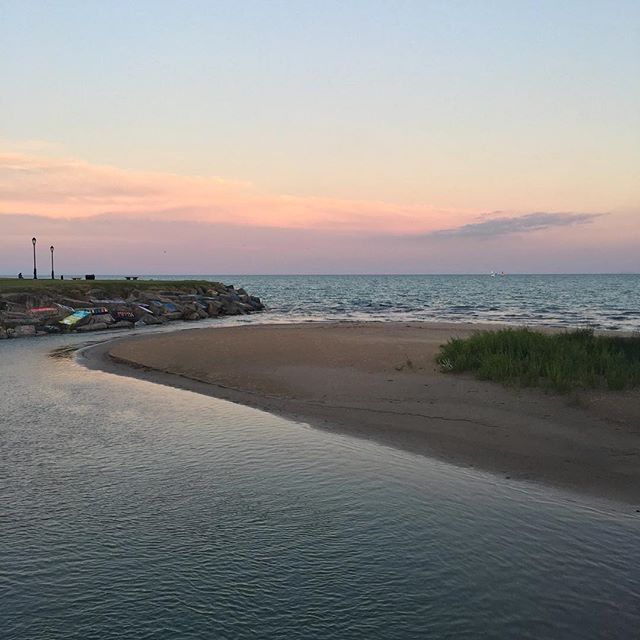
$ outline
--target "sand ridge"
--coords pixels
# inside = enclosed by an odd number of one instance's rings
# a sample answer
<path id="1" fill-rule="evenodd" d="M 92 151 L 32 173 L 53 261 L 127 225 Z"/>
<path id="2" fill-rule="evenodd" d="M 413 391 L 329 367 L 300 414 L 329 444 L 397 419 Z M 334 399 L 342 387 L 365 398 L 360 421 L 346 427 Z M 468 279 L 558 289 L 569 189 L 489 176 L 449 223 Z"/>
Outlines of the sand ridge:
<path id="1" fill-rule="evenodd" d="M 640 502 L 640 393 L 591 392 L 568 396 L 547 394 L 539 390 L 521 390 L 441 372 L 434 361 L 440 345 L 453 336 L 468 336 L 480 326 L 445 323 L 342 323 L 263 325 L 190 330 L 122 339 L 93 350 L 89 365 L 186 388 L 300 420 L 315 425 L 373 439 L 395 447 L 516 478 L 542 482 L 636 504 Z"/>

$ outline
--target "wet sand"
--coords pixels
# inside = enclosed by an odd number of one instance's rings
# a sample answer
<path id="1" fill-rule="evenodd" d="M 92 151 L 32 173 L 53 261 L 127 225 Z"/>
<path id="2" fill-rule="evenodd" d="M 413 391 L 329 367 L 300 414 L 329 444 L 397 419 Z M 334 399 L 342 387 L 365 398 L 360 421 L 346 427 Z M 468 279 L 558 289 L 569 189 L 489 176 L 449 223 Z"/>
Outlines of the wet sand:
<path id="1" fill-rule="evenodd" d="M 317 426 L 375 440 L 414 453 L 435 457 L 463 466 L 475 467 L 515 479 L 536 481 L 634 504 L 640 503 L 640 393 L 583 392 L 566 396 L 504 387 L 467 376 L 442 373 L 434 362 L 439 346 L 453 336 L 465 337 L 480 325 L 420 323 L 311 323 L 295 325 L 265 325 L 189 330 L 121 339 L 91 348 L 84 355 L 87 366 L 184 388 L 272 412 Z"/>

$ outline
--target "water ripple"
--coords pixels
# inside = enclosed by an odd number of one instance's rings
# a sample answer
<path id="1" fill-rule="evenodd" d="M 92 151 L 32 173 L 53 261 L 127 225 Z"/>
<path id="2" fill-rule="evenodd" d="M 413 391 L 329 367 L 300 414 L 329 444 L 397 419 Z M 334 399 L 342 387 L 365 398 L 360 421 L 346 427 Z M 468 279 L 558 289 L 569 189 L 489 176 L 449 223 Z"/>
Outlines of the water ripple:
<path id="1" fill-rule="evenodd" d="M 631 638 L 640 626 L 639 519 L 612 505 L 454 467 L 364 441 L 318 431 L 250 409 L 184 391 L 81 369 L 72 362 L 47 359 L 45 351 L 77 338 L 69 337 L 38 341 L 11 341 L 0 346 L 0 457 L 0 593 L 3 640 L 33 639 L 314 638 L 394 639 L 415 638 Z"/>
<path id="2" fill-rule="evenodd" d="M 494 278 L 483 276 L 226 276 L 210 276 L 210 278 L 236 282 L 262 296 L 269 308 L 268 318 L 275 320 L 338 320 L 342 319 L 390 321 L 402 320 L 500 323 L 505 322 L 540 325 L 612 328 L 630 331 L 640 331 L 640 275 L 512 275 Z"/>

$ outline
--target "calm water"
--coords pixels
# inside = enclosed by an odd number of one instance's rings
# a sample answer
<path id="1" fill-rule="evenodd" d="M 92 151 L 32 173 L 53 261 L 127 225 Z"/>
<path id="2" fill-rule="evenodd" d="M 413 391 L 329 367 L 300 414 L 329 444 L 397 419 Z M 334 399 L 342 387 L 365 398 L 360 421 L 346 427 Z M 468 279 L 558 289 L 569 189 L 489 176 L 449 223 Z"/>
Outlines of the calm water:
<path id="1" fill-rule="evenodd" d="M 640 275 L 511 275 L 503 277 L 475 276 L 415 276 L 206 276 L 241 286 L 262 297 L 274 319 L 298 320 L 303 319 L 403 320 L 478 322 L 584 327 L 633 331 L 640 330 Z"/>
<path id="2" fill-rule="evenodd" d="M 81 339 L 73 337 L 0 342 L 0 638 L 19 640 L 68 638 L 72 639 L 279 638 L 285 639 L 548 638 L 636 638 L 640 624 L 640 516 L 633 507 L 618 506 L 457 468 L 375 444 L 319 431 L 247 408 L 192 393 L 87 370 L 72 361 L 48 359 L 47 350 Z"/>

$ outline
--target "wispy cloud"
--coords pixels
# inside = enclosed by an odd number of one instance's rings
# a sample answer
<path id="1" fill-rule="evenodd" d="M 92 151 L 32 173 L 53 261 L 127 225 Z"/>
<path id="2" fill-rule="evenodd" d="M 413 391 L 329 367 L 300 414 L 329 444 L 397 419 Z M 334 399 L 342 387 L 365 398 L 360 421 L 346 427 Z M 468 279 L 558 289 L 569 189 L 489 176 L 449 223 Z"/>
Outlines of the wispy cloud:
<path id="1" fill-rule="evenodd" d="M 248 183 L 218 178 L 126 170 L 115 167 L 92 164 L 75 159 L 0 152 L 0 212 L 16 212 L 33 213 L 49 217 L 84 218 L 105 213 L 164 219 L 172 215 L 177 219 L 226 224 L 254 225 L 284 228 L 377 231 L 384 233 L 404 233 L 414 230 L 424 233 L 451 223 L 452 219 L 463 222 L 474 219 L 478 212 L 453 210 L 422 204 L 409 205 L 391 202 L 295 196 L 265 193 Z"/>
<path id="2" fill-rule="evenodd" d="M 469 237 L 486 238 L 511 234 L 529 233 L 552 228 L 588 224 L 592 222 L 597 218 L 607 214 L 601 213 L 549 212 L 535 212 L 518 216 L 504 217 L 485 219 L 486 215 L 479 221 L 452 228 L 438 230 L 424 234 L 420 237 Z"/>

